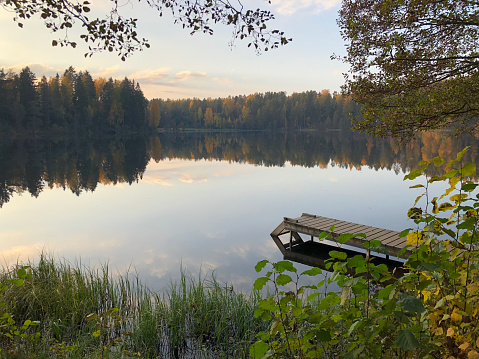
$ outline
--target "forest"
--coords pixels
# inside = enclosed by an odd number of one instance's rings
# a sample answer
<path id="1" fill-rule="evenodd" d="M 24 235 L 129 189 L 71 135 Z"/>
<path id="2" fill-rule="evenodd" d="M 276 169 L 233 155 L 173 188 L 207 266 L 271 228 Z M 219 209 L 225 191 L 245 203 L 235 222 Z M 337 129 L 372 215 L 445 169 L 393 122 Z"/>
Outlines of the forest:
<path id="1" fill-rule="evenodd" d="M 92 136 L 119 133 L 128 133 L 148 130 L 148 101 L 144 96 L 139 84 L 126 78 L 119 80 L 100 78 L 94 80 L 88 71 L 82 71 L 76 72 L 72 66 L 66 69 L 63 74 L 48 78 L 43 75 L 39 80 L 28 67 L 24 67 L 19 74 L 0 68 L 0 132 L 4 138 L 21 136 L 26 137 Z"/>
<path id="2" fill-rule="evenodd" d="M 146 100 L 138 82 L 124 78 L 123 80 L 99 78 L 93 79 L 88 71 L 76 71 L 71 67 L 65 70 L 63 74 L 50 77 L 43 76 L 39 78 L 26 66 L 19 74 L 0 68 L 0 130 L 3 137 L 46 137 L 81 136 L 96 137 L 115 134 L 125 134 L 148 131 L 156 128 L 170 130 L 200 129 L 215 130 L 320 130 L 341 129 L 347 131 L 351 127 L 350 118 L 360 115 L 360 106 L 352 102 L 350 97 L 324 90 L 320 92 L 310 91 L 288 95 L 284 92 L 270 92 L 222 98 L 168 100 L 158 99 Z"/>
<path id="3" fill-rule="evenodd" d="M 275 92 L 257 93 L 246 96 L 238 96 L 222 98 L 168 100 L 156 99 L 151 100 L 150 111 L 150 117 L 156 119 L 158 127 L 175 129 L 190 128 L 223 129 L 262 130 L 297 130 L 314 129 L 318 130 L 337 129 L 349 130 L 351 126 L 351 118 L 359 116 L 361 107 L 357 104 L 353 103 L 350 97 L 341 95 L 333 91 L 332 95 L 328 89 L 320 92 L 310 91 L 288 95 L 284 92 Z"/>

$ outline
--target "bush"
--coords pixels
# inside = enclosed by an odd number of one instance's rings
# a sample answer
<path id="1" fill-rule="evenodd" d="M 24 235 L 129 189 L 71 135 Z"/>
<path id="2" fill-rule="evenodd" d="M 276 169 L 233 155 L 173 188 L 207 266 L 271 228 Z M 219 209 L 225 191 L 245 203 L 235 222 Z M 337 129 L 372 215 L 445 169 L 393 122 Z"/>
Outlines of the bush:
<path id="1" fill-rule="evenodd" d="M 476 192 L 478 184 L 471 179 L 476 175 L 475 164 L 461 162 L 467 148 L 458 154 L 456 159 L 447 163 L 440 157 L 420 162 L 419 167 L 405 176 L 405 180 L 414 180 L 424 175 L 426 183 L 410 186 L 423 190 L 408 213 L 415 226 L 400 232 L 407 244 L 402 253 L 409 249 L 412 253 L 400 271 L 390 270 L 384 265 L 375 265 L 372 258 L 359 255 L 349 258 L 341 251 L 331 251 L 328 267 L 332 272 L 328 277 L 317 267 L 298 274 L 296 268 L 288 261 L 273 263 L 262 261 L 255 268 L 260 273 L 267 265 L 270 271 L 255 281 L 255 289 L 261 289 L 268 284 L 273 284 L 273 294 L 261 301 L 254 315 L 271 322 L 270 330 L 259 333 L 256 341 L 249 349 L 253 358 L 427 358 L 479 358 L 479 286 L 478 217 L 479 196 Z M 446 182 L 450 185 L 440 197 L 430 197 L 430 186 L 436 182 Z M 322 276 L 316 286 L 301 286 L 300 282 L 304 275 Z M 444 168 L 443 176 L 428 176 L 428 169 L 432 166 Z M 369 241 L 364 245 L 375 251 L 381 251 L 380 241 Z M 323 285 L 335 282 L 341 290 L 337 292 L 327 292 Z M 344 236 L 343 244 L 349 238 L 363 234 Z M 424 208 L 417 207 L 421 200 L 425 202 Z"/>

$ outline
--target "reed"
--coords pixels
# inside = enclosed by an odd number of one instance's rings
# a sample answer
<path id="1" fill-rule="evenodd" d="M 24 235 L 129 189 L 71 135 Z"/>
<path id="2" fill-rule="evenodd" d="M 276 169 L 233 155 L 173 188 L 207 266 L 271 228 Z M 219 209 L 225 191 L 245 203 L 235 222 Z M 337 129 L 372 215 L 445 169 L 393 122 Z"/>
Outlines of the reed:
<path id="1" fill-rule="evenodd" d="M 2 349 L 0 358 L 111 358 L 124 356 L 125 351 L 146 358 L 221 358 L 226 357 L 247 358 L 249 345 L 255 341 L 255 333 L 266 329 L 267 324 L 254 318 L 253 312 L 260 299 L 257 293 L 247 294 L 238 292 L 231 286 L 219 283 L 214 276 L 194 276 L 183 271 L 179 280 L 173 283 L 164 291 L 154 292 L 143 285 L 137 275 L 129 273 L 113 277 L 107 265 L 93 269 L 79 262 L 73 263 L 57 259 L 48 254 L 42 254 L 37 262 L 27 263 L 31 276 L 20 288 L 12 285 L 3 294 L 4 307 L 0 309 L 0 313 L 10 312 L 17 323 L 27 320 L 37 320 L 41 323 L 34 329 L 41 333 L 40 340 L 31 343 L 23 338 L 16 338 L 14 342 L 7 338 L 1 341 Z M 4 266 L 0 275 L 0 284 L 14 278 L 14 271 Z M 110 312 L 110 308 L 118 308 L 117 312 Z"/>

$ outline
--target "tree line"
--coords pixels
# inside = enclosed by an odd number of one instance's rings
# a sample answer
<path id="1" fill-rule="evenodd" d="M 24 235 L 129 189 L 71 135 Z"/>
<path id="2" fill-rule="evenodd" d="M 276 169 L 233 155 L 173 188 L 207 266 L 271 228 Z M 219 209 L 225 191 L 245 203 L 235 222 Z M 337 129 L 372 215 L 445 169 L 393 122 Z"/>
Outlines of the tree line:
<path id="1" fill-rule="evenodd" d="M 82 71 L 76 72 L 72 66 L 66 69 L 63 74 L 50 77 L 42 76 L 39 80 L 28 67 L 24 67 L 19 74 L 9 71 L 0 70 L 0 132 L 5 137 L 24 136 L 87 135 L 142 131 L 148 129 L 148 101 L 144 96 L 138 83 L 125 77 L 122 81 L 102 78 L 93 79 L 88 71 Z"/>
<path id="2" fill-rule="evenodd" d="M 154 99 L 150 101 L 150 122 L 161 128 L 173 129 L 192 128 L 222 129 L 275 130 L 293 130 L 316 129 L 322 130 L 331 128 L 348 130 L 351 126 L 350 117 L 360 115 L 360 106 L 352 101 L 350 96 L 345 96 L 335 93 L 331 94 L 329 90 L 322 90 L 321 92 L 311 91 L 297 93 L 287 96 L 285 92 L 276 92 L 256 93 L 251 95 L 222 98 L 168 100 Z"/>

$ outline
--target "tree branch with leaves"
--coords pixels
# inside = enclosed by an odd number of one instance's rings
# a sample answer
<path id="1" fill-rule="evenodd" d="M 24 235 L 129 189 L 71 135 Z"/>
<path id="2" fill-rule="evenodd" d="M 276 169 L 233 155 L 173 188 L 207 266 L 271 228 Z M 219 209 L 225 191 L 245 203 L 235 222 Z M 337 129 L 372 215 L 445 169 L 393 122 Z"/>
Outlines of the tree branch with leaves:
<path id="1" fill-rule="evenodd" d="M 0 0 L 0 7 L 13 14 L 13 19 L 22 28 L 25 22 L 34 17 L 40 17 L 44 22 L 45 26 L 54 33 L 61 33 L 61 37 L 52 40 L 52 46 L 66 46 L 77 47 L 77 41 L 70 38 L 69 30 L 79 25 L 82 29 L 79 37 L 88 44 L 88 51 L 85 56 L 92 56 L 95 52 L 102 51 L 116 52 L 124 60 L 133 53 L 150 47 L 148 40 L 140 36 L 136 31 L 138 19 L 126 17 L 120 13 L 118 0 L 111 0 L 111 10 L 102 17 L 90 18 L 90 13 L 92 4 L 88 1 L 48 0 Z M 232 45 L 236 39 L 249 39 L 248 46 L 253 46 L 258 53 L 287 44 L 291 39 L 285 38 L 284 31 L 267 29 L 267 23 L 274 19 L 274 14 L 267 10 L 258 9 L 254 10 L 244 8 L 243 4 L 238 0 L 233 3 L 228 0 L 144 0 L 149 6 L 157 11 L 161 18 L 166 10 L 172 13 L 175 22 L 190 30 L 192 35 L 198 32 L 213 35 L 215 25 L 220 24 L 232 27 Z"/>
<path id="2" fill-rule="evenodd" d="M 416 132 L 447 128 L 454 130 L 457 135 L 478 133 L 479 100 L 476 95 L 479 89 L 479 48 L 479 5 L 476 1 L 428 0 L 424 1 L 412 0 L 399 1 L 349 0 L 343 2 L 338 21 L 343 38 L 347 43 L 347 55 L 341 58 L 350 67 L 343 90 L 352 95 L 355 102 L 363 104 L 362 118 L 354 119 L 354 129 L 381 137 L 392 136 L 407 140 L 413 137 Z"/>

